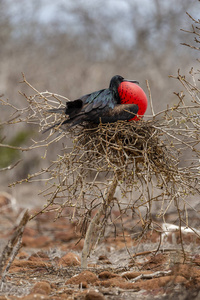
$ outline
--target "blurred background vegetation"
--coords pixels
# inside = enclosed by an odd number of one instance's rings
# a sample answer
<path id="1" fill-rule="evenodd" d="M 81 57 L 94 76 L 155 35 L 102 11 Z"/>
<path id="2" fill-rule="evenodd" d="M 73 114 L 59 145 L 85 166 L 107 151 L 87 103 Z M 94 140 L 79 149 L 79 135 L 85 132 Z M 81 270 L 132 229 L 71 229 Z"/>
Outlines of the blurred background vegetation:
<path id="1" fill-rule="evenodd" d="M 57 0 L 55 3 L 49 0 L 22 0 L 17 2 L 13 0 L 0 0 L 0 95 L 3 100 L 8 99 L 10 103 L 21 108 L 26 106 L 25 98 L 20 95 L 18 91 L 29 94 L 28 86 L 21 84 L 22 77 L 21 72 L 25 73 L 26 78 L 37 90 L 53 92 L 74 99 L 89 92 L 108 87 L 110 78 L 115 74 L 119 74 L 126 78 L 136 79 L 140 82 L 140 86 L 147 92 L 145 80 L 149 80 L 154 106 L 155 113 L 164 108 L 168 105 L 173 105 L 177 100 L 173 92 L 178 92 L 182 88 L 176 80 L 171 79 L 167 76 L 176 74 L 179 67 L 183 74 L 187 74 L 195 63 L 195 55 L 191 48 L 181 45 L 181 43 L 192 44 L 192 36 L 179 29 L 191 29 L 191 21 L 186 12 L 196 17 L 199 10 L 199 0 L 106 0 Z M 33 172 L 39 164 L 38 157 L 42 155 L 36 151 L 28 153 L 21 153 L 3 148 L 0 151 L 0 167 L 4 167 L 23 156 L 24 162 L 23 167 L 15 169 L 6 176 L 2 176 L 1 186 L 6 184 L 11 180 L 27 176 L 28 172 Z M 2 127 L 0 133 L 0 140 L 6 143 L 19 146 L 30 142 L 30 138 L 38 128 L 21 124 Z M 4 122 L 9 114 L 6 107 L 1 106 L 0 123 Z M 55 157 L 59 147 L 54 146 L 51 155 Z M 149 108 L 146 115 L 150 114 Z"/>

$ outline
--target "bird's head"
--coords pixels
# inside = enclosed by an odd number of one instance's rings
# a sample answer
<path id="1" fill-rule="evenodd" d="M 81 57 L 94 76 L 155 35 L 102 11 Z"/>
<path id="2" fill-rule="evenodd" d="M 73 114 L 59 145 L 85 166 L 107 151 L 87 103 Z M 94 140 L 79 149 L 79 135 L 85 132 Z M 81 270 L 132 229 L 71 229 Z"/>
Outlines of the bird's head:
<path id="1" fill-rule="evenodd" d="M 123 82 L 130 82 L 139 84 L 139 82 L 135 80 L 129 80 L 125 79 L 121 76 L 120 75 L 116 75 L 112 77 L 110 81 L 109 89 L 116 91 L 118 90 L 119 85 Z"/>
<path id="2" fill-rule="evenodd" d="M 113 92 L 116 99 L 119 104 L 120 102 L 119 91 L 118 89 L 122 82 L 126 82 L 135 83 L 139 84 L 139 82 L 135 80 L 129 80 L 125 79 L 121 76 L 120 75 L 116 75 L 112 77 L 110 81 L 109 89 Z"/>

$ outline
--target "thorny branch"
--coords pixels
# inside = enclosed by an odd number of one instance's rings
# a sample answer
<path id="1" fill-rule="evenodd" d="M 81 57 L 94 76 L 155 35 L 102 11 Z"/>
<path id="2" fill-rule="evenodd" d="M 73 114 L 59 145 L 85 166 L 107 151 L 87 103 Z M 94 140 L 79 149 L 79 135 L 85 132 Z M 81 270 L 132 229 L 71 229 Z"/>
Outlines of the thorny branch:
<path id="1" fill-rule="evenodd" d="M 21 220 L 19 225 L 17 227 L 12 236 L 4 248 L 4 249 L 0 257 L 0 275 L 2 275 L 2 277 L 0 283 L 0 288 L 10 267 L 11 264 L 18 252 L 21 245 L 21 239 L 26 225 L 29 219 L 29 215 L 28 210 L 26 210 Z M 10 258 L 10 260 L 7 265 L 5 270 L 3 270 L 9 258 Z"/>

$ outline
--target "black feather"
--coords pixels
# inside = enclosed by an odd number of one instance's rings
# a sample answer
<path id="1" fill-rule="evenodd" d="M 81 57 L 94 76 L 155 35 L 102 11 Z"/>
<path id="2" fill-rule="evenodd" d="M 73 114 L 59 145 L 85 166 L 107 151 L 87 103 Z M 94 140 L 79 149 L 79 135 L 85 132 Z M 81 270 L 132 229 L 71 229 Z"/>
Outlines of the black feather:
<path id="1" fill-rule="evenodd" d="M 120 104 L 120 100 L 118 92 L 118 88 L 120 84 L 125 79 L 121 76 L 117 75 L 111 79 L 110 84 L 108 89 L 103 89 L 83 96 L 76 100 L 72 101 L 66 103 L 66 109 L 58 109 L 56 112 L 56 109 L 50 110 L 50 112 L 57 113 L 64 112 L 68 117 L 67 119 L 48 128 L 45 132 L 50 129 L 58 125 L 69 124 L 70 127 L 81 123 L 85 121 L 96 123 L 103 122 L 101 123 L 114 122 L 118 120 L 128 120 L 132 118 L 137 114 L 138 110 L 138 106 L 135 104 Z"/>

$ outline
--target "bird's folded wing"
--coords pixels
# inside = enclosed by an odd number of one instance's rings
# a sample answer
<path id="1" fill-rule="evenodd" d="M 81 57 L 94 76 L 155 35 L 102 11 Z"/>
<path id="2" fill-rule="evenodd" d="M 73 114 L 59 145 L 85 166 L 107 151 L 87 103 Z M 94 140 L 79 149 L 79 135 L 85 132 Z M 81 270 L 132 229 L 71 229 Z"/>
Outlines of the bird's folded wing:
<path id="1" fill-rule="evenodd" d="M 81 101 L 82 100 L 84 104 L 83 109 L 85 113 L 89 113 L 91 111 L 95 109 L 102 109 L 106 106 L 110 107 L 108 108 L 113 108 L 114 106 L 113 97 L 112 92 L 108 89 L 104 89 L 81 97 Z"/>

